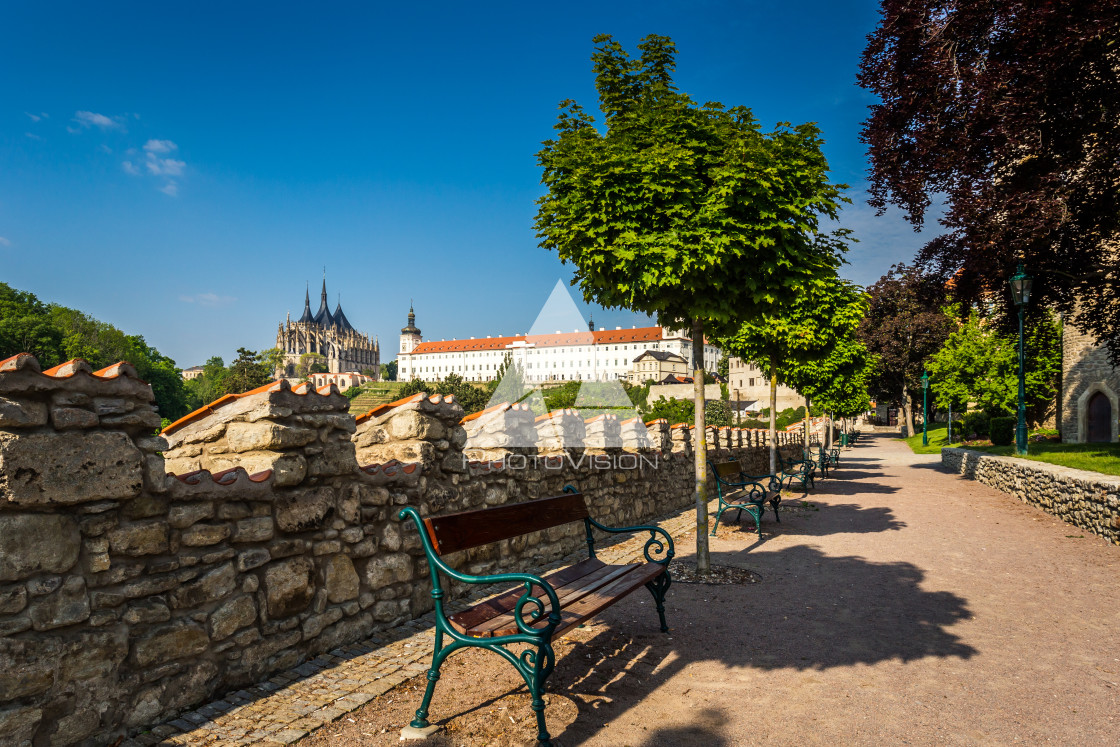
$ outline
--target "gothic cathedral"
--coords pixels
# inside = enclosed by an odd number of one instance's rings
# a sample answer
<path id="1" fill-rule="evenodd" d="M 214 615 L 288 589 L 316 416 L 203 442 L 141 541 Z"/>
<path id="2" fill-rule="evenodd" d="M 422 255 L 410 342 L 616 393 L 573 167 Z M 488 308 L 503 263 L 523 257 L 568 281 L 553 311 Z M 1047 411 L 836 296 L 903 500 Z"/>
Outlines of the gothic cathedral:
<path id="1" fill-rule="evenodd" d="M 376 380 L 379 376 L 380 362 L 379 343 L 356 330 L 343 313 L 340 301 L 332 315 L 328 305 L 326 285 L 324 278 L 319 311 L 313 316 L 310 310 L 309 293 L 305 293 L 305 304 L 303 313 L 298 321 L 292 322 L 289 314 L 287 320 L 279 325 L 276 347 L 284 351 L 283 368 L 278 374 L 288 377 L 297 376 L 302 356 L 309 354 L 322 355 L 330 373 L 359 372 L 369 372 Z"/>

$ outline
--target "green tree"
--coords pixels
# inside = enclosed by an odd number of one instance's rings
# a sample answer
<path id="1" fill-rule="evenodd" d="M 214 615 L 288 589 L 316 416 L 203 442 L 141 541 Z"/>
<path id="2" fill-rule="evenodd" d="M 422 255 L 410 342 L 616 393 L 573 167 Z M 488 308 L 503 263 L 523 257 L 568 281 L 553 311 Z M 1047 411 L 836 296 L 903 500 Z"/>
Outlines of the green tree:
<path id="1" fill-rule="evenodd" d="M 968 404 L 974 404 L 991 416 L 1014 413 L 1017 405 L 1018 381 L 1018 334 L 1004 332 L 990 319 L 985 319 L 974 309 L 965 322 L 949 335 L 942 347 L 929 360 L 930 386 L 937 406 L 950 407 L 963 411 Z M 1030 308 L 1025 326 L 1025 381 L 1028 407 L 1036 422 L 1053 402 L 1061 366 L 1061 337 L 1059 324 L 1054 314 L 1047 309 Z"/>
<path id="2" fill-rule="evenodd" d="M 725 381 L 729 379 L 729 363 L 730 357 L 726 351 L 724 351 L 717 364 L 717 374 L 725 380 Z"/>
<path id="3" fill-rule="evenodd" d="M 271 382 L 273 373 L 268 364 L 263 358 L 263 354 L 242 347 L 237 349 L 238 357 L 229 368 L 225 383 L 225 394 L 236 394 L 246 392 Z"/>
<path id="4" fill-rule="evenodd" d="M 394 360 L 388 363 L 380 364 L 380 380 L 385 381 L 397 381 L 398 361 Z"/>
<path id="5" fill-rule="evenodd" d="M 866 309 L 866 300 L 860 288 L 832 273 L 815 278 L 805 286 L 802 292 L 785 303 L 775 304 L 768 313 L 744 323 L 732 334 L 720 340 L 721 346 L 732 355 L 741 359 L 756 361 L 769 372 L 771 397 L 769 411 L 770 473 L 777 472 L 775 434 L 779 426 L 777 411 L 777 385 L 780 381 L 795 386 L 814 381 L 815 366 L 828 357 L 839 341 L 854 336 Z"/>
<path id="6" fill-rule="evenodd" d="M 804 280 L 837 263 L 832 243 L 817 233 L 821 217 L 835 218 L 841 201 L 840 186 L 829 182 L 819 129 L 814 125 L 782 126 L 765 134 L 749 109 L 711 102 L 699 105 L 673 85 L 676 47 L 668 37 L 649 35 L 639 43 L 640 59 L 632 59 L 611 36 L 599 35 L 591 61 L 606 132 L 599 132 L 591 115 L 571 99 L 562 103 L 555 137 L 537 154 L 547 192 L 540 200 L 535 226 L 542 245 L 575 265 L 575 279 L 587 301 L 655 315 L 661 325 L 692 330 L 696 401 L 703 402 L 703 341 L 705 332 L 765 312 L 772 304 L 796 292 Z M 708 573 L 706 448 L 701 438 L 695 453 L 698 570 Z M 696 426 L 703 427 L 703 409 L 697 407 Z"/>
<path id="7" fill-rule="evenodd" d="M 860 336 L 878 364 L 870 383 L 872 394 L 879 399 L 898 403 L 903 409 L 907 432 L 914 434 L 913 406 L 914 396 L 920 396 L 921 378 L 927 360 L 938 350 L 955 327 L 955 323 L 943 310 L 945 295 L 944 285 L 935 277 L 922 274 L 917 267 L 897 264 L 868 289 L 869 304 L 868 311 L 860 330 Z"/>
<path id="8" fill-rule="evenodd" d="M 54 324 L 47 306 L 31 293 L 17 290 L 0 281 L 0 360 L 22 352 L 29 353 L 36 356 L 45 368 L 66 360 L 63 356 L 63 337 L 60 331 Z"/>

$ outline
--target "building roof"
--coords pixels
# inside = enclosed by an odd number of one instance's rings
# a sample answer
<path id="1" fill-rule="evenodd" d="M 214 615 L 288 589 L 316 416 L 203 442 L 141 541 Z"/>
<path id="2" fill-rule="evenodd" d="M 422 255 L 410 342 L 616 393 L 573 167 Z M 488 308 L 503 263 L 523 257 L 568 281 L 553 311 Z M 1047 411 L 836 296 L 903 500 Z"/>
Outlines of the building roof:
<path id="1" fill-rule="evenodd" d="M 646 358 L 653 358 L 659 361 L 667 361 L 687 363 L 686 359 L 678 354 L 667 351 L 660 351 L 652 350 L 644 352 L 635 358 L 633 362 L 637 362 Z"/>
<path id="2" fill-rule="evenodd" d="M 314 322 L 319 325 L 325 327 L 329 327 L 334 325 L 335 321 L 330 312 L 327 298 L 327 294 L 324 278 L 322 287 L 320 307 L 314 318 Z"/>
<path id="3" fill-rule="evenodd" d="M 312 323 L 314 320 L 311 314 L 309 300 L 309 289 L 305 289 L 305 304 L 303 313 L 298 322 L 306 324 L 308 323 Z"/>
<path id="4" fill-rule="evenodd" d="M 540 348 L 573 345 L 605 344 L 659 341 L 663 339 L 661 326 L 648 327 L 618 330 L 575 331 L 568 333 L 558 333 L 542 335 L 522 335 L 459 340 L 423 342 L 413 349 L 412 354 L 494 350 L 504 350 L 519 341 Z"/>
<path id="5" fill-rule="evenodd" d="M 334 313 L 334 322 L 342 331 L 355 331 L 354 328 L 345 316 L 341 308 L 340 300 Z"/>

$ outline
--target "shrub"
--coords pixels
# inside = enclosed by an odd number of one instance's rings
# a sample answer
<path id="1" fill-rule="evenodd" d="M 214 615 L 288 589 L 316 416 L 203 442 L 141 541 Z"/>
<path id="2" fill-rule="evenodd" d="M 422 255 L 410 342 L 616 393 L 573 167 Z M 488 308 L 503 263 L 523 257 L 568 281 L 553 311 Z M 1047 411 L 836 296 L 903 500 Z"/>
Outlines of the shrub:
<path id="1" fill-rule="evenodd" d="M 981 411 L 967 412 L 962 419 L 962 438 L 981 438 L 988 434 L 989 430 L 989 418 L 987 414 Z"/>
<path id="2" fill-rule="evenodd" d="M 964 421 L 958 420 L 954 420 L 951 425 L 953 442 L 960 442 L 964 439 L 965 429 Z"/>
<path id="3" fill-rule="evenodd" d="M 1012 444 L 1014 440 L 1017 418 L 1013 417 L 995 417 L 990 419 L 989 424 L 989 436 L 993 445 L 998 445 L 1003 446 Z"/>

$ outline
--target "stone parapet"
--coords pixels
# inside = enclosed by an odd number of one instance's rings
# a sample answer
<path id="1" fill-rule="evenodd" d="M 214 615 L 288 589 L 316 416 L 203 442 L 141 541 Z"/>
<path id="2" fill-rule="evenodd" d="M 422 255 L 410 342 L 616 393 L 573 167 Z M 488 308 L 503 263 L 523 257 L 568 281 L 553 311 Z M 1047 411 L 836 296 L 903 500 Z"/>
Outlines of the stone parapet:
<path id="1" fill-rule="evenodd" d="M 1013 457 L 1001 457 L 961 448 L 943 448 L 941 455 L 942 466 L 950 471 L 994 488 L 1035 506 L 1073 525 L 1103 537 L 1113 544 L 1120 544 L 1120 477 L 1112 476 Z"/>
<path id="2" fill-rule="evenodd" d="M 541 425 L 523 405 L 506 405 L 467 419 L 452 397 L 417 395 L 352 418 L 336 389 L 279 383 L 220 400 L 176 422 L 159 437 L 151 390 L 126 363 L 96 372 L 79 360 L 42 372 L 32 356 L 19 356 L 0 362 L 0 660 L 0 735 L 17 716 L 21 737 L 35 744 L 107 743 L 214 697 L 428 611 L 433 603 L 415 528 L 396 519 L 403 505 L 431 515 L 557 495 L 570 483 L 585 492 L 593 517 L 610 525 L 633 525 L 687 505 L 693 500 L 691 430 L 605 417 L 585 424 L 574 412 L 547 417 L 562 432 L 578 420 L 587 448 L 538 454 Z M 582 527 L 561 527 L 539 535 L 476 548 L 447 560 L 470 573 L 534 569 L 580 548 Z M 737 458 L 751 474 L 765 470 L 765 448 L 723 449 L 721 457 Z M 527 438 L 532 448 L 502 440 L 504 427 Z"/>

